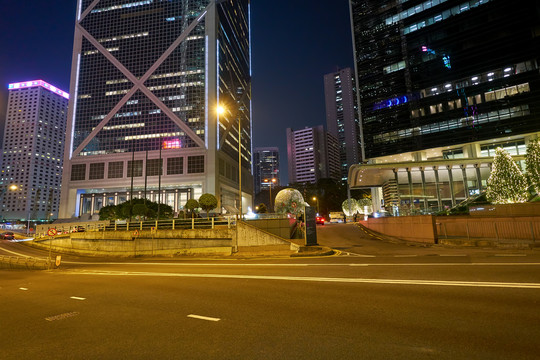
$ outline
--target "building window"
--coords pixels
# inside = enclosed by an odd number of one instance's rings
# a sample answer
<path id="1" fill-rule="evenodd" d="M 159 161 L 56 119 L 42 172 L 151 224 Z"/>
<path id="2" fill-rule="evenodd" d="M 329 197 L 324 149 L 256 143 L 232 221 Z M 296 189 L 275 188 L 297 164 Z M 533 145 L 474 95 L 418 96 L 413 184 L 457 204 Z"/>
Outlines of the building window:
<path id="1" fill-rule="evenodd" d="M 453 149 L 451 150 L 444 150 L 443 153 L 443 158 L 446 159 L 455 159 L 464 158 L 463 150 L 461 149 Z"/>
<path id="2" fill-rule="evenodd" d="M 86 164 L 74 164 L 72 165 L 71 176 L 71 181 L 76 181 L 85 180 L 86 168 Z"/>
<path id="3" fill-rule="evenodd" d="M 189 156 L 188 159 L 188 174 L 197 173 L 204 173 L 204 156 Z"/>
<path id="4" fill-rule="evenodd" d="M 168 158 L 167 161 L 167 175 L 174 175 L 183 174 L 183 157 L 177 157 L 175 158 Z"/>
<path id="5" fill-rule="evenodd" d="M 90 164 L 89 173 L 89 180 L 102 179 L 104 179 L 104 173 L 105 163 L 92 163 Z"/>
<path id="6" fill-rule="evenodd" d="M 149 159 L 148 161 L 147 159 L 146 170 L 146 175 L 149 176 L 157 176 L 162 175 L 163 163 L 163 159 Z"/>
<path id="7" fill-rule="evenodd" d="M 507 151 L 511 155 L 524 155 L 526 152 L 526 146 L 524 140 L 520 140 L 518 141 L 501 143 L 489 145 L 481 145 L 481 157 L 495 157 L 495 149 L 500 147 Z"/>
<path id="8" fill-rule="evenodd" d="M 123 168 L 124 162 L 122 161 L 118 161 L 120 162 L 110 162 L 108 168 L 108 178 L 122 178 L 123 176 Z"/>
<path id="9" fill-rule="evenodd" d="M 131 161 L 132 160 L 128 161 L 127 176 L 130 177 L 142 177 L 143 167 L 143 160 L 139 160 Z"/>

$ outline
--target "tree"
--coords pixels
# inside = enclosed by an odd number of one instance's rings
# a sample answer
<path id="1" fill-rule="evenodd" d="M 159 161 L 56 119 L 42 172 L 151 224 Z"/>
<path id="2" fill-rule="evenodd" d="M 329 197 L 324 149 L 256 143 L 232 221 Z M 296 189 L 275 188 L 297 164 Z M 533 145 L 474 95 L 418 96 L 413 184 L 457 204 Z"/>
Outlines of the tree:
<path id="1" fill-rule="evenodd" d="M 267 209 L 266 204 L 262 203 L 261 202 L 258 206 L 258 208 L 257 213 L 263 214 L 261 213 L 267 213 Z"/>
<path id="2" fill-rule="evenodd" d="M 110 206 L 105 206 L 100 209 L 99 214 L 99 220 L 115 220 L 117 219 L 116 214 L 116 206 L 114 205 L 108 205 Z"/>
<path id="3" fill-rule="evenodd" d="M 197 200 L 193 199 L 190 199 L 186 202 L 185 207 L 191 214 L 193 218 L 195 210 L 199 208 L 200 206 Z"/>
<path id="4" fill-rule="evenodd" d="M 526 202 L 528 198 L 527 183 L 526 179 L 518 166 L 514 161 L 508 152 L 501 148 L 497 148 L 492 167 L 492 171 L 487 183 L 486 197 L 494 204 L 502 204 Z"/>
<path id="5" fill-rule="evenodd" d="M 207 193 L 200 195 L 199 201 L 199 205 L 206 213 L 208 217 L 209 210 L 210 211 L 216 208 L 218 203 L 216 198 L 213 194 Z"/>
<path id="6" fill-rule="evenodd" d="M 528 179 L 530 183 L 533 187 L 536 193 L 540 195 L 540 139 L 530 141 L 527 147 L 527 151 L 525 159 Z"/>
<path id="7" fill-rule="evenodd" d="M 138 218 L 140 221 L 144 216 L 145 218 L 148 211 L 148 210 L 147 206 L 143 203 L 139 203 L 132 206 L 132 214 Z"/>
<path id="8" fill-rule="evenodd" d="M 347 216 L 351 216 L 358 212 L 358 204 L 357 200 L 353 199 L 346 199 L 342 204 L 342 209 L 343 213 Z"/>

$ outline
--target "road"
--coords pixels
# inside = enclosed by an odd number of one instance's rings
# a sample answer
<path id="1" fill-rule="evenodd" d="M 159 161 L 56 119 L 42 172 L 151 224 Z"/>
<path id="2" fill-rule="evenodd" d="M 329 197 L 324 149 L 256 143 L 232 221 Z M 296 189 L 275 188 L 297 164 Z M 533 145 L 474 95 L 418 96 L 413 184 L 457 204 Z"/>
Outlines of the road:
<path id="1" fill-rule="evenodd" d="M 383 242 L 370 237 L 351 224 L 318 227 L 319 243 L 339 247 L 343 253 L 339 256 L 317 258 L 219 259 L 137 259 L 115 260 L 66 257 L 60 269 L 52 271 L 0 271 L 0 346 L 2 359 L 38 358 L 43 359 L 369 359 L 538 359 L 540 352 L 540 262 L 538 251 L 511 251 L 410 246 Z M 47 254 L 12 243 L 0 243 L 0 254 L 13 253 L 47 256 Z"/>

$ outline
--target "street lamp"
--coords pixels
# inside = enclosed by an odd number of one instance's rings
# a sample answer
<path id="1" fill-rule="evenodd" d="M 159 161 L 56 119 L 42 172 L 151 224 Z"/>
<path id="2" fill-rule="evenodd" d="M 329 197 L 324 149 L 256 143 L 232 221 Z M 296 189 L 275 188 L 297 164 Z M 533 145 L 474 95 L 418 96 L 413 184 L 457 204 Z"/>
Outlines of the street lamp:
<path id="1" fill-rule="evenodd" d="M 269 183 L 269 191 L 270 191 L 269 195 L 269 199 L 270 211 L 272 211 L 272 191 L 273 183 L 274 185 L 277 181 L 276 177 L 271 179 L 266 179 L 262 180 L 266 183 Z"/>
<path id="2" fill-rule="evenodd" d="M 316 201 L 317 210 L 317 214 L 319 214 L 319 199 L 317 197 L 313 197 L 313 201 Z"/>
<path id="3" fill-rule="evenodd" d="M 238 211 L 239 209 L 239 219 L 243 218 L 242 217 L 242 156 L 241 135 L 242 131 L 241 124 L 241 118 L 239 115 L 239 111 L 244 109 L 240 104 L 240 100 L 236 100 L 236 115 L 238 123 L 238 150 L 237 148 L 238 154 L 238 180 L 239 188 L 238 192 L 239 202 Z M 218 104 L 216 111 L 219 116 L 225 113 L 227 109 L 223 106 Z M 237 95 L 243 95 L 244 92 L 242 88 L 239 86 L 236 90 Z"/>

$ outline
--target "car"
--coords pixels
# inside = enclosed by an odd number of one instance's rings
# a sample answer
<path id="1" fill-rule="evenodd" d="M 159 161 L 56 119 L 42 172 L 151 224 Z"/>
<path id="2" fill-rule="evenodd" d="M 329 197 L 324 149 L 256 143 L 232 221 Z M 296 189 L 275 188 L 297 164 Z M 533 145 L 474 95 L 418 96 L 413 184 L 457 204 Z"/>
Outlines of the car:
<path id="1" fill-rule="evenodd" d="M 1 234 L 1 238 L 5 240 L 12 240 L 16 237 L 14 237 L 14 233 L 12 232 L 5 232 Z"/>
<path id="2" fill-rule="evenodd" d="M 319 224 L 324 225 L 325 223 L 325 218 L 321 216 L 317 216 L 316 219 L 316 224 Z"/>

